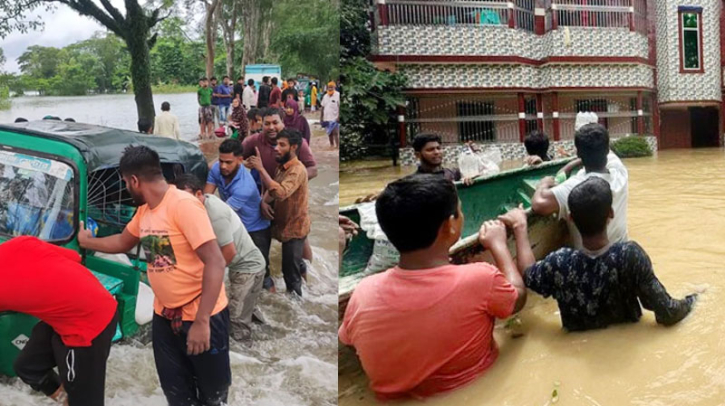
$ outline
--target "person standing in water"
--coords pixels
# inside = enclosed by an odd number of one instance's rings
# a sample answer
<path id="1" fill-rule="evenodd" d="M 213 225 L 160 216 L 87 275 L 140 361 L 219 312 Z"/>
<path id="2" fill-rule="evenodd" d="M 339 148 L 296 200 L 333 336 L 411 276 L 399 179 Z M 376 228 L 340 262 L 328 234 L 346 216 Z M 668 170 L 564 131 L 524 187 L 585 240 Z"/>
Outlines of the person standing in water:
<path id="1" fill-rule="evenodd" d="M 339 341 L 355 348 L 373 390 L 379 399 L 386 400 L 407 397 L 422 398 L 461 387 L 485 373 L 498 358 L 498 350 L 493 335 L 495 320 L 507 318 L 524 308 L 527 295 L 523 280 L 507 247 L 505 226 L 499 221 L 488 221 L 480 228 L 478 240 L 493 256 L 496 266 L 483 262 L 455 265 L 449 263 L 449 249 L 460 239 L 464 218 L 455 185 L 441 176 L 414 174 L 388 184 L 376 203 L 376 212 L 379 223 L 389 240 L 401 254 L 399 264 L 385 272 L 363 278 L 351 296 L 339 329 Z M 523 245 L 529 243 L 525 233 L 521 235 Z"/>
<path id="2" fill-rule="evenodd" d="M 276 159 L 279 165 L 273 178 L 266 170 L 258 147 L 255 155 L 248 159 L 253 167 L 258 171 L 262 180 L 265 190 L 264 200 L 266 204 L 273 205 L 274 215 L 272 230 L 273 237 L 282 243 L 282 270 L 287 291 L 302 296 L 301 280 L 305 278 L 307 271 L 303 258 L 305 242 L 310 231 L 310 218 L 308 212 L 308 175 L 305 166 L 297 157 L 297 153 L 300 149 L 304 141 L 297 130 L 286 129 L 277 134 L 275 147 Z"/>
<path id="3" fill-rule="evenodd" d="M 216 237 L 229 270 L 230 291 L 229 306 L 232 338 L 239 341 L 250 340 L 252 331 L 251 327 L 252 319 L 262 288 L 266 266 L 265 259 L 251 238 L 238 215 L 229 205 L 214 195 L 202 193 L 203 183 L 193 175 L 185 174 L 176 178 L 175 184 L 178 189 L 183 190 L 195 196 L 205 207 L 212 225 Z M 243 166 L 240 170 L 246 170 Z"/>
<path id="4" fill-rule="evenodd" d="M 127 253 L 139 244 L 143 247 L 148 264 L 148 279 L 155 295 L 152 334 L 154 357 L 161 387 L 169 405 L 184 405 L 221 406 L 226 404 L 231 378 L 229 351 L 229 310 L 223 282 L 225 262 L 206 211 L 201 202 L 193 196 L 167 183 L 163 175 L 158 154 L 147 146 L 128 146 L 120 160 L 119 171 L 134 202 L 139 206 L 134 216 L 122 233 L 102 238 L 93 238 L 90 231 L 82 228 L 77 237 L 81 247 L 98 252 L 111 253 Z"/>
<path id="5" fill-rule="evenodd" d="M 325 128 L 330 142 L 330 146 L 334 148 L 339 148 L 339 125 L 340 103 L 340 93 L 336 91 L 336 83 L 332 81 L 329 82 L 327 91 L 322 100 L 322 106 L 320 120 L 322 124 Z"/>
<path id="6" fill-rule="evenodd" d="M 14 370 L 22 381 L 58 402 L 69 406 L 104 405 L 106 367 L 112 340 L 118 323 L 117 304 L 113 297 L 90 271 L 82 265 L 80 256 L 77 252 L 42 241 L 34 237 L 25 236 L 14 238 L 0 245 L 0 260 L 3 264 L 0 268 L 0 312 L 12 311 L 31 315 L 41 320 L 33 329 L 30 337 L 14 364 Z M 59 373 L 53 371 L 57 366 Z"/>

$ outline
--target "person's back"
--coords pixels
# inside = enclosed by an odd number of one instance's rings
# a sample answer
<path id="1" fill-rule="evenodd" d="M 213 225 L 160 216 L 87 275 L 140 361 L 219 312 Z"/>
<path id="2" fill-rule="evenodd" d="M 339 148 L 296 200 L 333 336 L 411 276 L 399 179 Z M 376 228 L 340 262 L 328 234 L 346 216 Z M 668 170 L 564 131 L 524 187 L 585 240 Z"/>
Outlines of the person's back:
<path id="1" fill-rule="evenodd" d="M 218 243 L 222 246 L 227 244 L 230 241 L 219 240 L 219 235 L 232 235 L 236 250 L 236 254 L 232 260 L 227 266 L 230 268 L 239 268 L 251 273 L 264 270 L 265 262 L 264 258 L 259 250 L 254 244 L 246 229 L 237 213 L 227 204 L 215 195 L 207 194 L 205 197 L 204 204 L 218 239 Z M 230 232 L 220 233 L 216 231 L 223 228 Z"/>
<path id="2" fill-rule="evenodd" d="M 257 103 L 257 107 L 261 109 L 261 108 L 265 108 L 269 106 L 269 100 L 271 91 L 271 87 L 265 82 L 260 86 Z"/>
<path id="3" fill-rule="evenodd" d="M 526 290 L 505 244 L 506 234 L 504 226 L 497 222 L 486 223 L 479 235 L 479 242 L 492 251 L 502 272 L 492 265 L 484 263 L 474 263 L 458 266 L 449 264 L 448 254 L 450 247 L 460 238 L 463 216 L 454 183 L 434 175 L 411 175 L 388 185 L 376 202 L 376 213 L 381 227 L 389 240 L 401 254 L 399 265 L 381 274 L 370 276 L 360 282 L 350 299 L 338 334 L 341 342 L 355 347 L 373 389 L 380 398 L 425 397 L 460 387 L 485 372 L 495 361 L 498 351 L 492 335 L 495 318 L 505 318 L 522 309 L 526 299 Z"/>
<path id="4" fill-rule="evenodd" d="M 92 273 L 82 265 L 80 255 L 74 251 L 49 244 L 34 237 L 15 237 L 0 245 L 0 256 L 3 264 L 0 268 L 0 312 L 9 310 L 29 314 L 41 319 L 55 329 L 68 346 L 89 346 L 91 342 L 105 327 L 115 314 L 116 302 Z"/>
<path id="5" fill-rule="evenodd" d="M 682 300 L 672 299 L 654 274 L 650 259 L 642 248 L 635 242 L 625 242 L 611 243 L 607 236 L 606 223 L 615 215 L 612 209 L 612 193 L 606 180 L 595 177 L 583 182 L 572 190 L 568 199 L 573 221 L 583 237 L 584 247 L 580 250 L 564 248 L 550 254 L 544 259 L 528 267 L 525 272 L 525 283 L 528 288 L 546 297 L 553 296 L 558 302 L 563 326 L 570 331 L 584 330 L 607 327 L 612 324 L 638 321 L 642 314 L 640 304 L 646 309 L 654 311 L 658 323 L 668 325 L 675 324 L 688 314 L 695 299 L 694 294 Z"/>
<path id="6" fill-rule="evenodd" d="M 482 262 L 461 266 L 449 265 L 424 270 L 410 271 L 396 267 L 383 273 L 365 278 L 357 287 L 346 311 L 344 323 L 340 331 L 340 340 L 346 343 L 353 343 L 371 382 L 372 389 L 382 398 L 399 396 L 409 394 L 415 397 L 424 397 L 459 387 L 477 377 L 493 364 L 499 353 L 492 335 L 495 319 L 511 316 L 517 293 L 494 266 Z"/>
<path id="7" fill-rule="evenodd" d="M 178 118 L 174 115 L 168 110 L 164 110 L 164 106 L 162 106 L 162 111 L 159 115 L 155 117 L 154 130 L 154 134 L 162 136 L 179 140 L 180 134 L 180 130 L 179 125 Z"/>

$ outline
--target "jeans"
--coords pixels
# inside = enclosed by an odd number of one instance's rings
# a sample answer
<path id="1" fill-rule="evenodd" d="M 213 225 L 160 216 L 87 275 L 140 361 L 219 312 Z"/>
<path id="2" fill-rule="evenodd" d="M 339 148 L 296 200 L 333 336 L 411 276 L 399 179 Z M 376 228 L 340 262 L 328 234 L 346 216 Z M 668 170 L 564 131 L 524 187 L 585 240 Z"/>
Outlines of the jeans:
<path id="1" fill-rule="evenodd" d="M 306 265 L 303 259 L 303 252 L 306 238 L 294 239 L 282 243 L 282 270 L 287 290 L 290 294 L 293 292 L 302 297 L 302 292 L 301 288 L 302 282 L 302 274 L 306 273 Z"/>
<path id="2" fill-rule="evenodd" d="M 181 333 L 177 335 L 173 331 L 170 321 L 154 313 L 152 324 L 152 337 L 155 363 L 161 387 L 170 406 L 221 406 L 227 403 L 228 389 L 231 384 L 231 375 L 229 351 L 229 310 L 225 309 L 210 318 L 210 350 L 198 355 L 187 355 L 187 336 L 192 322 L 184 321 Z"/>
<path id="3" fill-rule="evenodd" d="M 227 121 L 228 113 L 229 115 L 230 106 L 226 105 L 220 105 L 218 106 L 219 114 L 219 121 L 221 122 L 225 122 Z"/>

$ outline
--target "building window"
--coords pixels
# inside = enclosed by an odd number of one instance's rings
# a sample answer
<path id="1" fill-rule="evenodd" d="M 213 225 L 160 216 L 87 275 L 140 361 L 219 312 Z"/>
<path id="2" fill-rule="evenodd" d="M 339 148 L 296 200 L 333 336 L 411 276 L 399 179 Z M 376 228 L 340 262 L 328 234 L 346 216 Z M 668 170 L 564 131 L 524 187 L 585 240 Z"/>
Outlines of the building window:
<path id="1" fill-rule="evenodd" d="M 527 117 L 525 124 L 526 124 L 526 134 L 528 134 L 535 130 L 538 130 L 537 119 L 529 119 L 530 116 L 536 117 L 537 112 L 536 105 L 536 97 L 530 98 L 525 99 L 525 113 Z"/>
<path id="2" fill-rule="evenodd" d="M 702 8 L 696 7 L 680 7 L 679 12 L 680 56 L 680 69 L 681 73 L 703 73 L 702 30 Z"/>
<path id="3" fill-rule="evenodd" d="M 606 99 L 584 99 L 582 100 L 575 100 L 575 105 L 577 113 L 582 112 L 608 113 L 608 104 Z M 606 128 L 608 128 L 608 119 L 600 116 L 599 119 L 599 124 L 603 125 Z"/>
<path id="4" fill-rule="evenodd" d="M 459 119 L 458 125 L 459 137 L 459 142 L 475 141 L 480 142 L 496 142 L 495 122 L 489 119 L 494 115 L 494 102 L 457 102 L 457 111 Z"/>

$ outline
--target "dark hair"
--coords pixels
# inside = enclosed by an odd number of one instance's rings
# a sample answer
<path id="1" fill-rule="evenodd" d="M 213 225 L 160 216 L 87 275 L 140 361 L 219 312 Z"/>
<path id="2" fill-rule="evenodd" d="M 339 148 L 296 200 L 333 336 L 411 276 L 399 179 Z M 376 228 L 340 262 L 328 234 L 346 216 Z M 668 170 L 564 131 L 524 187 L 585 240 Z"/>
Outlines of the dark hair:
<path id="1" fill-rule="evenodd" d="M 266 84 L 269 80 L 270 79 L 269 76 L 264 76 L 262 79 L 263 83 L 265 83 Z"/>
<path id="2" fill-rule="evenodd" d="M 443 143 L 440 135 L 429 133 L 423 133 L 415 136 L 413 143 L 413 147 L 415 152 L 420 152 L 428 142 L 438 142 L 439 144 Z"/>
<path id="3" fill-rule="evenodd" d="M 609 183 L 605 180 L 597 176 L 593 176 L 576 186 L 570 193 L 568 197 L 569 210 L 574 222 L 582 236 L 592 236 L 606 230 L 607 222 L 612 205 L 613 197 Z"/>
<path id="4" fill-rule="evenodd" d="M 298 152 L 302 145 L 302 139 L 303 139 L 301 134 L 298 130 L 290 128 L 285 128 L 277 134 L 276 139 L 285 138 L 290 142 L 290 146 L 295 145 L 298 147 Z"/>
<path id="5" fill-rule="evenodd" d="M 243 148 L 242 144 L 239 140 L 230 138 L 222 142 L 219 147 L 219 153 L 222 154 L 232 153 L 236 157 L 242 156 L 243 152 Z"/>
<path id="6" fill-rule="evenodd" d="M 217 81 L 218 79 L 217 78 L 213 76 L 213 77 L 210 78 L 210 81 Z"/>
<path id="7" fill-rule="evenodd" d="M 250 108 L 250 109 L 247 113 L 247 118 L 250 120 L 255 120 L 256 118 L 256 116 L 260 116 L 262 115 L 262 111 L 260 109 L 254 108 Z"/>
<path id="8" fill-rule="evenodd" d="M 533 155 L 538 156 L 544 161 L 548 161 L 549 140 L 546 134 L 538 130 L 534 130 L 525 137 L 524 144 L 528 155 Z"/>
<path id="9" fill-rule="evenodd" d="M 287 82 L 291 82 L 290 81 L 294 82 L 297 80 L 294 78 L 291 78 L 287 79 Z"/>
<path id="10" fill-rule="evenodd" d="M 145 180 L 155 180 L 163 176 L 158 153 L 154 150 L 144 145 L 130 145 L 125 148 L 119 164 L 119 171 L 122 176 L 129 176 L 133 175 Z"/>
<path id="11" fill-rule="evenodd" d="M 200 81 L 205 81 L 208 79 L 205 77 L 203 77 L 198 80 Z"/>
<path id="12" fill-rule="evenodd" d="M 609 135 L 607 129 L 600 124 L 595 123 L 588 124 L 580 128 L 575 134 L 575 144 L 577 151 L 577 156 L 581 158 L 584 166 L 587 170 L 594 169 L 600 169 L 605 167 L 607 162 L 607 156 L 609 152 Z"/>
<path id="13" fill-rule="evenodd" d="M 75 122 L 77 121 L 72 118 L 67 118 L 63 121 L 70 122 Z"/>
<path id="14" fill-rule="evenodd" d="M 378 198 L 376 204 L 376 212 L 379 224 L 385 233 L 389 241 L 402 253 L 427 248 L 431 246 L 437 238 L 439 230 L 444 221 L 452 215 L 457 216 L 458 212 L 458 197 L 456 189 L 453 183 L 441 176 L 426 174 L 414 174 L 390 183 Z"/>
<path id="15" fill-rule="evenodd" d="M 282 109 L 276 108 L 267 108 L 262 111 L 262 117 L 265 118 L 269 116 L 276 115 L 277 115 L 281 118 L 285 118 L 285 113 Z"/>
<path id="16" fill-rule="evenodd" d="M 275 77 L 274 76 L 271 80 L 271 82 L 273 85 L 277 85 L 278 83 L 278 79 Z"/>
<path id="17" fill-rule="evenodd" d="M 198 191 L 203 191 L 203 185 L 199 178 L 191 174 L 184 174 L 179 176 L 175 179 L 174 183 L 177 189 L 182 190 L 188 189 L 195 193 Z"/>
<path id="18" fill-rule="evenodd" d="M 17 123 L 24 122 L 28 122 L 28 120 L 24 118 L 20 117 L 19 117 L 17 118 L 16 118 L 14 122 Z"/>
<path id="19" fill-rule="evenodd" d="M 254 79 L 249 79 L 247 82 L 248 85 L 251 86 L 255 84 L 255 83 Z M 240 79 L 242 79 L 241 77 Z"/>
<path id="20" fill-rule="evenodd" d="M 169 102 L 166 102 L 166 101 L 161 104 L 161 110 L 164 111 L 168 111 L 170 110 L 170 106 Z"/>
<path id="21" fill-rule="evenodd" d="M 222 80 L 225 79 L 229 79 L 231 78 L 227 75 L 224 75 L 222 79 Z"/>
<path id="22" fill-rule="evenodd" d="M 139 132 L 144 133 L 146 133 L 151 129 L 153 124 L 152 124 L 151 120 L 144 118 L 142 118 L 138 120 L 137 124 Z"/>

